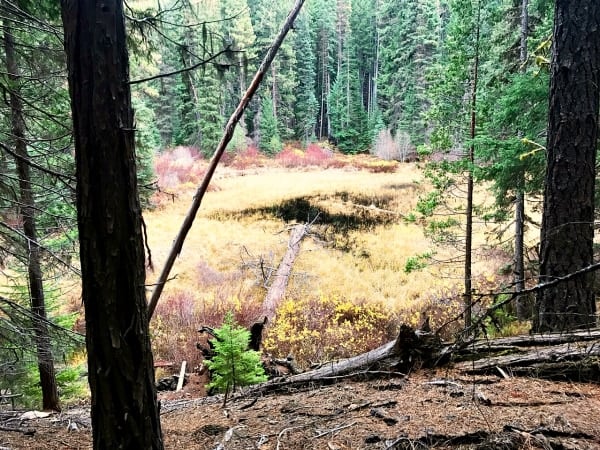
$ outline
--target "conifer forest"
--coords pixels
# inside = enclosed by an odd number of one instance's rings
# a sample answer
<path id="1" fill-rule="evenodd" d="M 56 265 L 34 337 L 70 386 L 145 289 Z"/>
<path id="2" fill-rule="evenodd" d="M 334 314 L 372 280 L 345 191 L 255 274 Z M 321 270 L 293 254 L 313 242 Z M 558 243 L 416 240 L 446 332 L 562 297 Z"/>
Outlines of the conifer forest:
<path id="1" fill-rule="evenodd" d="M 0 431 L 0 448 L 25 448 L 34 431 L 13 424 L 20 408 L 58 412 L 81 406 L 62 436 L 71 446 L 36 441 L 44 448 L 326 448 L 316 442 L 327 435 L 329 448 L 432 448 L 444 445 L 482 444 L 509 437 L 514 448 L 592 448 L 599 443 L 600 422 L 575 415 L 559 432 L 547 422 L 535 429 L 535 399 L 525 403 L 528 417 L 510 424 L 505 414 L 474 428 L 460 424 L 460 443 L 451 425 L 436 434 L 426 431 L 446 420 L 441 414 L 429 428 L 406 424 L 411 447 L 401 447 L 404 431 L 383 438 L 412 404 L 410 397 L 383 401 L 386 389 L 423 391 L 407 379 L 433 376 L 420 370 L 452 367 L 461 383 L 445 373 L 444 388 L 455 393 L 467 377 L 496 377 L 510 390 L 520 375 L 586 384 L 575 401 L 598 398 L 597 268 L 598 262 L 596 174 L 600 93 L 600 2 L 589 0 L 0 0 Z M 324 417 L 339 417 L 341 409 L 299 426 L 258 420 L 251 444 L 235 444 L 242 426 L 226 413 L 215 433 L 196 428 L 182 443 L 164 413 L 191 406 L 156 390 L 188 383 L 187 398 L 223 395 L 222 411 L 254 392 L 254 402 L 293 387 L 295 396 L 314 388 L 356 382 L 356 392 L 373 388 L 365 380 L 388 384 L 373 398 L 353 398 L 343 405 L 352 421 L 312 427 Z M 464 390 L 477 409 L 514 405 Z M 590 447 L 542 446 L 538 433 L 545 439 L 579 439 Z M 553 397 L 563 385 L 543 387 L 550 406 L 563 402 Z M 336 437 L 364 425 L 344 446 Z M 85 421 L 81 442 L 68 434 Z M 269 404 L 279 417 L 287 407 Z M 464 401 L 451 394 L 439 403 Z M 298 429 L 315 428 L 311 439 Z M 379 419 L 387 428 L 369 424 Z"/>

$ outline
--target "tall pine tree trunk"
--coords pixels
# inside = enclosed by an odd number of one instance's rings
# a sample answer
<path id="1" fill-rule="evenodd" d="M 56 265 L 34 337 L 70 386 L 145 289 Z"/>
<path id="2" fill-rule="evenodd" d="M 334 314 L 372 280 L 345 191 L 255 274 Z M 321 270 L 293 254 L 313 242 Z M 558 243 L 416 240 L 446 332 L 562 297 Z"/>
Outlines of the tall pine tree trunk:
<path id="1" fill-rule="evenodd" d="M 515 204 L 515 237 L 514 260 L 514 287 L 517 292 L 522 292 L 525 288 L 524 247 L 525 217 L 525 207 L 524 178 L 523 174 L 519 174 L 519 184 L 517 190 Z M 521 11 L 520 53 L 519 61 L 523 72 L 525 69 L 527 58 L 528 16 L 528 0 L 522 0 Z M 531 306 L 528 296 L 518 296 L 516 299 L 516 312 L 518 320 L 526 320 L 530 318 L 531 314 Z"/>
<path id="2" fill-rule="evenodd" d="M 476 119 L 479 62 L 480 30 L 481 8 L 480 1 L 478 1 L 477 6 L 475 45 L 471 100 L 470 135 L 471 141 L 468 153 L 469 170 L 467 176 L 467 194 L 466 217 L 465 246 L 464 285 L 464 292 L 463 296 L 465 305 L 465 328 L 467 329 L 471 326 L 472 320 L 472 249 L 473 227 L 473 200 L 474 188 L 473 171 L 475 160 L 475 155 L 474 140 L 476 136 Z"/>
<path id="3" fill-rule="evenodd" d="M 23 112 L 23 106 L 19 89 L 21 78 L 15 50 L 15 44 L 10 20 L 5 17 L 3 25 L 4 32 L 3 39 L 8 77 L 11 83 L 11 88 L 9 98 L 11 114 L 11 131 L 15 145 L 15 162 L 19 180 L 20 214 L 23 225 L 23 232 L 26 239 L 25 250 L 27 257 L 29 290 L 31 310 L 33 314 L 33 324 L 42 397 L 43 408 L 49 410 L 60 410 L 59 397 L 56 383 L 54 362 L 52 353 L 51 342 L 47 321 L 41 264 L 41 254 L 37 239 L 36 221 L 35 216 L 36 207 L 32 188 L 30 167 L 28 163 L 29 157 L 25 136 L 25 122 Z"/>
<path id="4" fill-rule="evenodd" d="M 134 130 L 128 71 L 128 58 L 122 1 L 82 0 L 61 0 L 76 153 L 77 185 L 77 206 L 82 277 L 82 294 L 85 308 L 89 382 L 92 397 L 91 408 L 94 449 L 162 450 L 163 445 L 154 378 L 153 360 L 150 344 L 145 287 L 144 252 L 141 225 L 141 209 L 137 191 L 134 143 Z"/>
<path id="5" fill-rule="evenodd" d="M 596 151 L 598 140 L 598 122 L 600 91 L 600 3 L 596 0 L 557 0 L 555 6 L 550 92 L 546 179 L 541 236 L 540 265 L 540 283 L 546 282 L 576 271 L 593 263 L 595 170 Z M 596 308 L 592 274 L 588 274 L 540 291 L 536 299 L 533 327 L 534 332 L 559 331 L 593 327 L 596 323 Z"/>

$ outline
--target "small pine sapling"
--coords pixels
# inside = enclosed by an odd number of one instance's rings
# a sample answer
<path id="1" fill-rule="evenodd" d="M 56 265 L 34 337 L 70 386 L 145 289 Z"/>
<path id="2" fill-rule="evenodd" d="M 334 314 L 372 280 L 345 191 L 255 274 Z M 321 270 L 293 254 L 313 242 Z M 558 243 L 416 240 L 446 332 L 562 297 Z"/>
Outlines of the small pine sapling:
<path id="1" fill-rule="evenodd" d="M 224 405 L 226 404 L 228 394 L 238 387 L 259 383 L 267 380 L 260 358 L 259 352 L 248 349 L 250 338 L 250 332 L 236 323 L 231 312 L 227 312 L 222 327 L 214 330 L 215 336 L 213 340 L 215 356 L 206 362 L 206 366 L 213 372 L 212 380 L 206 387 L 214 388 L 218 391 L 225 393 Z"/>

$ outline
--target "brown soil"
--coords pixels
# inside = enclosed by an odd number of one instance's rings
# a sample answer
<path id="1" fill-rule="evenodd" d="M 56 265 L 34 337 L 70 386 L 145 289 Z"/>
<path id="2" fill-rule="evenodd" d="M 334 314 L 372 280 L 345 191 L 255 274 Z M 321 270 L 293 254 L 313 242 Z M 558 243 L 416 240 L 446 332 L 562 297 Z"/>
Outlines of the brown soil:
<path id="1" fill-rule="evenodd" d="M 404 449 L 451 448 L 508 449 L 600 449 L 600 385 L 546 381 L 530 378 L 461 377 L 450 372 L 419 372 L 406 378 L 381 379 L 370 381 L 340 381 L 335 384 L 256 397 L 236 395 L 224 409 L 221 397 L 197 397 L 203 390 L 202 382 L 195 375 L 181 393 L 160 393 L 165 449 L 289 449 Z M 79 407 L 42 419 L 19 421 L 17 415 L 6 411 L 0 412 L 0 426 L 36 430 L 32 437 L 16 431 L 0 431 L 0 448 L 17 449 L 91 449 L 91 434 L 88 408 Z M 468 439 L 451 439 L 477 432 Z"/>

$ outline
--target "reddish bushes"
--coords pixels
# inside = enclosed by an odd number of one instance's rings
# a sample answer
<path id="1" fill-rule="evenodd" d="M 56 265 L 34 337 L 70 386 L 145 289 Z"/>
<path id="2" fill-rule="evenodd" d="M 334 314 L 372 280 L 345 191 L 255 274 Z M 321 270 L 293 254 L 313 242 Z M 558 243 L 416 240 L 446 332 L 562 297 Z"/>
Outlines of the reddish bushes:
<path id="1" fill-rule="evenodd" d="M 158 155 L 155 159 L 154 165 L 159 187 L 163 189 L 170 189 L 184 183 L 196 183 L 201 179 L 205 172 L 205 162 L 196 148 L 190 147 L 177 147 L 169 151 L 166 151 Z"/>

